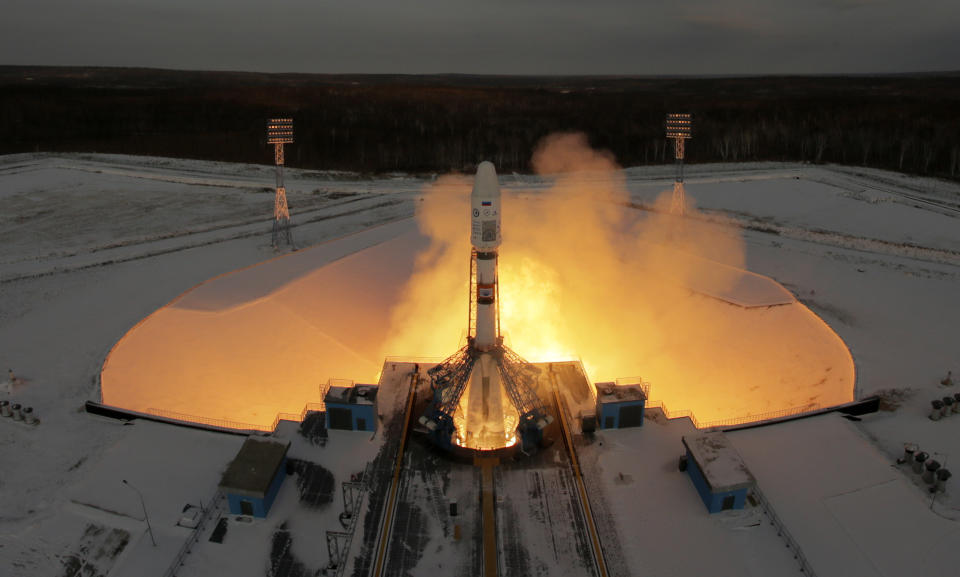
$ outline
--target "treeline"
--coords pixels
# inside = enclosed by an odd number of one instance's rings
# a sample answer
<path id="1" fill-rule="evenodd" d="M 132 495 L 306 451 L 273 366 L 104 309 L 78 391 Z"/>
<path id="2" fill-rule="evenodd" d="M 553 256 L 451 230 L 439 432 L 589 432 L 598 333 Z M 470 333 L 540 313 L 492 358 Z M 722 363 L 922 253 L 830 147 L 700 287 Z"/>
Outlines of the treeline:
<path id="1" fill-rule="evenodd" d="M 265 137 L 265 120 L 272 116 L 293 116 L 297 141 L 286 150 L 289 166 L 374 172 L 430 172 L 469 169 L 482 159 L 492 159 L 502 171 L 528 171 L 532 151 L 540 138 L 555 131 L 583 131 L 594 147 L 609 149 L 624 166 L 670 162 L 673 150 L 663 136 L 666 112 L 693 112 L 695 137 L 688 145 L 688 162 L 776 160 L 837 163 L 878 167 L 912 173 L 960 179 L 960 74 L 829 77 L 671 78 L 289 75 L 90 68 L 0 67 L 0 153 L 43 151 L 78 151 L 139 154 L 257 163 L 273 162 Z"/>

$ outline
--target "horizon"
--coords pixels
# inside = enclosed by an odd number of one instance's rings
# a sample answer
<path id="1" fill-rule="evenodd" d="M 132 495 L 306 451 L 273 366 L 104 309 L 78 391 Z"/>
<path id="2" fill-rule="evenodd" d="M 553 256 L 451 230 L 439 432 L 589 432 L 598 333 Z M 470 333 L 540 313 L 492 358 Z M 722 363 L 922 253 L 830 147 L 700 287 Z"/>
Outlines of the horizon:
<path id="1" fill-rule="evenodd" d="M 0 63 L 0 69 L 32 69 L 65 70 L 78 69 L 124 71 L 141 71 L 187 73 L 234 74 L 279 76 L 376 77 L 410 77 L 419 78 L 442 77 L 490 78 L 597 79 L 676 79 L 681 80 L 754 78 L 758 79 L 777 78 L 849 78 L 935 76 L 960 76 L 960 67 L 940 69 L 879 72 L 795 72 L 710 73 L 698 74 L 605 74 L 583 73 L 547 74 L 524 73 L 421 72 L 321 72 L 269 71 L 223 68 L 187 68 L 144 66 L 71 64 L 12 64 Z"/>

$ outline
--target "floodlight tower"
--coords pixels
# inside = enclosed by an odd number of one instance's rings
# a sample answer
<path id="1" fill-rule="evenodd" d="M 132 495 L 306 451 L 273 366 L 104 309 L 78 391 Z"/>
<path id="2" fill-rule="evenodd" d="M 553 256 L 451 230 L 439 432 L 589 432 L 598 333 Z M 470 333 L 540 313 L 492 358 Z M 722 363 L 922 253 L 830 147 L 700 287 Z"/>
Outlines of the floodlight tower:
<path id="1" fill-rule="evenodd" d="M 666 115 L 666 138 L 674 140 L 675 161 L 676 167 L 675 180 L 671 204 L 671 212 L 683 216 L 685 204 L 684 177 L 683 169 L 684 165 L 684 152 L 685 146 L 684 141 L 692 137 L 692 118 L 690 113 L 671 113 Z"/>
<path id="2" fill-rule="evenodd" d="M 289 246 L 294 247 L 290 225 L 290 218 L 283 178 L 284 152 L 284 144 L 293 143 L 293 121 L 289 118 L 276 118 L 268 121 L 267 126 L 268 143 L 274 144 L 276 171 L 276 189 L 274 215 L 272 235 L 272 246 L 277 249 L 281 242 L 286 242 Z"/>

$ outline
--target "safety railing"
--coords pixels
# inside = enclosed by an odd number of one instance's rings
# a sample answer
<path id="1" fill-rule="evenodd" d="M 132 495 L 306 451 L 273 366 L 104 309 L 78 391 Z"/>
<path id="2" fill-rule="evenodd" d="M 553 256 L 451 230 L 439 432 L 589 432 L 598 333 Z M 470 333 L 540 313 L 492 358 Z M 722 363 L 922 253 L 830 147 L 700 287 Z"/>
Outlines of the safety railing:
<path id="1" fill-rule="evenodd" d="M 373 473 L 373 462 L 368 462 L 362 474 L 360 481 L 362 485 L 362 490 L 353 507 L 353 513 L 349 520 L 349 523 L 344 532 L 348 534 L 343 551 L 345 557 L 349 554 L 356 531 L 357 522 L 363 505 L 368 502 L 367 496 L 370 490 L 370 483 Z M 347 565 L 345 558 L 338 564 L 333 577 L 342 577 Z"/>
<path id="2" fill-rule="evenodd" d="M 818 411 L 822 408 L 820 404 L 815 403 L 756 414 L 748 414 L 735 417 L 704 422 L 700 422 L 691 410 L 682 410 L 670 411 L 663 401 L 647 401 L 646 406 L 650 408 L 659 408 L 668 419 L 681 418 L 685 417 L 689 418 L 696 429 L 717 429 L 751 423 L 768 421 L 810 413 Z M 650 391 L 648 386 L 645 392 Z"/>
<path id="3" fill-rule="evenodd" d="M 152 408 L 146 408 L 143 413 L 175 421 L 181 421 L 206 425 L 225 429 L 253 431 L 272 432 L 274 428 L 259 424 L 254 424 L 228 420 L 211 418 L 162 409 Z"/>
<path id="4" fill-rule="evenodd" d="M 752 489 L 752 493 L 757 500 L 764 513 L 767 515 L 769 522 L 777 531 L 778 535 L 783 539 L 787 546 L 793 553 L 794 559 L 797 560 L 800 566 L 800 571 L 811 577 L 816 577 L 816 573 L 803 552 L 800 546 L 776 513 L 773 507 L 759 488 L 756 486 Z"/>
<path id="5" fill-rule="evenodd" d="M 217 428 L 244 431 L 254 431 L 270 433 L 274 432 L 279 424 L 283 420 L 301 423 L 309 412 L 325 411 L 325 404 L 321 402 L 306 403 L 304 408 L 299 414 L 282 412 L 277 414 L 270 425 L 256 424 L 192 415 L 163 409 L 151 408 L 145 409 L 143 413 L 175 421 L 202 424 Z"/>
<path id="6" fill-rule="evenodd" d="M 216 522 L 222 516 L 222 511 L 221 502 L 223 498 L 223 494 L 218 491 L 211 500 L 207 507 L 203 508 L 201 503 L 203 510 L 200 520 L 180 549 L 173 561 L 163 575 L 163 577 L 175 577 L 176 573 L 184 563 L 185 556 L 189 554 L 193 546 L 199 539 L 204 530 L 208 527 L 211 521 Z"/>
<path id="7" fill-rule="evenodd" d="M 307 403 L 304 408 L 299 414 L 289 413 L 278 413 L 273 423 L 271 431 L 275 430 L 281 420 L 296 422 L 302 422 L 306 417 L 309 412 L 318 412 L 325 411 L 325 404 L 321 402 L 319 403 Z"/>
<path id="8" fill-rule="evenodd" d="M 445 360 L 445 357 L 414 356 L 387 356 L 385 359 L 385 364 L 390 363 L 409 363 L 432 364 L 436 364 Z M 461 339 L 465 345 L 465 339 Z"/>

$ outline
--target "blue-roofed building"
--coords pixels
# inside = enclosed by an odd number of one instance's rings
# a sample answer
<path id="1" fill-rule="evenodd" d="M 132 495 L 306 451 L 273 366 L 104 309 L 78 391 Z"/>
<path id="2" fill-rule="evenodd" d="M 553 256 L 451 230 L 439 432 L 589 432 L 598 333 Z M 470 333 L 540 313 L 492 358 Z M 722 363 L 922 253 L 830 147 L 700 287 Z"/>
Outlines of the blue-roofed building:
<path id="1" fill-rule="evenodd" d="M 629 384 L 619 385 L 613 382 L 601 382 L 595 384 L 597 403 L 596 412 L 597 426 L 602 429 L 611 429 L 642 426 L 646 399 L 645 391 L 640 384 Z"/>
<path id="2" fill-rule="evenodd" d="M 375 431 L 377 426 L 377 403 L 378 385 L 357 384 L 349 387 L 341 386 L 330 386 L 324 398 L 326 409 L 326 424 L 328 429 L 334 429 L 364 431 Z"/>
<path id="3" fill-rule="evenodd" d="M 755 480 L 738 453 L 722 432 L 710 432 L 681 438 L 686 450 L 686 470 L 709 513 L 715 513 L 726 510 L 744 508 L 747 494 L 755 485 Z"/>
<path id="4" fill-rule="evenodd" d="M 221 480 L 219 488 L 226 496 L 231 514 L 265 518 L 279 491 L 286 473 L 287 452 L 290 445 L 289 441 L 282 442 L 274 440 L 249 437 L 228 467 Z"/>

